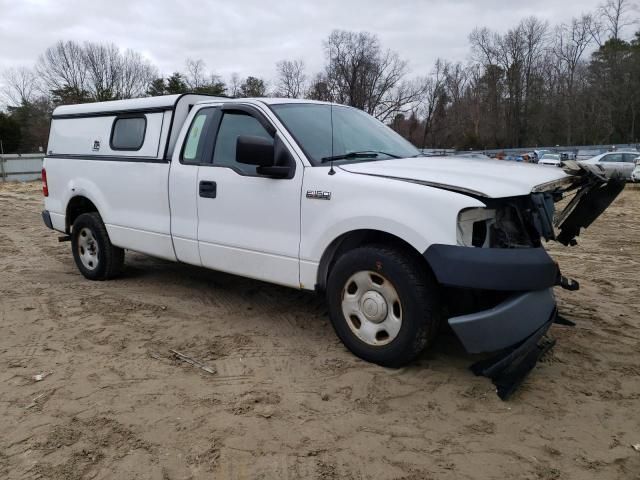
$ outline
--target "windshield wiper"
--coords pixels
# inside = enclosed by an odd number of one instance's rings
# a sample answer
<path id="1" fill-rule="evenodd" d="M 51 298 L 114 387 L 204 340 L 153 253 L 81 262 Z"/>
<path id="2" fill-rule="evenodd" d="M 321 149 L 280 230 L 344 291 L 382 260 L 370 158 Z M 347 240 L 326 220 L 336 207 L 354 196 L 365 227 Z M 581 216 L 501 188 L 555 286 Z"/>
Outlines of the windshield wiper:
<path id="1" fill-rule="evenodd" d="M 321 158 L 321 163 L 325 163 L 327 162 L 346 159 L 369 158 L 376 158 L 380 154 L 388 156 L 392 158 L 402 158 L 396 155 L 381 151 L 359 151 L 357 152 L 351 152 L 339 155 L 332 156 L 326 157 Z"/>

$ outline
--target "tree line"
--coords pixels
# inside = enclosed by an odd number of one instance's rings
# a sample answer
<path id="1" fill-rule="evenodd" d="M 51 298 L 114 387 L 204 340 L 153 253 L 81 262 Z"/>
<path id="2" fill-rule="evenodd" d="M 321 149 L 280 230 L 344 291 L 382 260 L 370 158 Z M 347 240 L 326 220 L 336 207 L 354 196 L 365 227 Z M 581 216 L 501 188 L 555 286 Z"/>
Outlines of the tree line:
<path id="1" fill-rule="evenodd" d="M 466 64 L 438 60 L 425 82 L 425 90 L 420 104 L 407 115 L 396 116 L 393 123 L 394 128 L 415 144 L 423 147 L 469 149 L 622 143 L 638 143 L 640 138 L 640 31 L 629 41 L 624 38 L 624 33 L 637 23 L 638 13 L 629 0 L 608 0 L 595 11 L 554 26 L 535 17 L 526 18 L 503 34 L 486 28 L 477 28 L 469 35 L 470 61 Z"/>
<path id="2" fill-rule="evenodd" d="M 5 151 L 35 151 L 46 146 L 51 112 L 58 105 L 190 92 L 231 97 L 251 97 L 274 96 L 332 101 L 360 108 L 388 124 L 418 147 L 475 149 L 564 144 L 592 144 L 637 142 L 640 135 L 640 31 L 629 41 L 624 35 L 636 24 L 638 14 L 630 0 L 607 0 L 597 10 L 558 25 L 552 25 L 535 17 L 527 17 L 502 34 L 487 28 L 476 28 L 469 36 L 469 59 L 466 63 L 437 59 L 430 73 L 420 76 L 412 75 L 407 62 L 395 52 L 384 48 L 376 34 L 334 30 L 323 43 L 325 63 L 321 71 L 309 74 L 302 59 L 287 59 L 276 63 L 276 77 L 271 81 L 255 76 L 223 78 L 208 69 L 203 60 L 187 59 L 183 70 L 164 76 L 147 60 L 134 50 L 121 51 L 116 45 L 87 42 L 61 41 L 46 49 L 33 68 L 10 69 L 1 73 L 4 87 L 0 93 L 7 107 L 0 115 L 0 136 Z"/>

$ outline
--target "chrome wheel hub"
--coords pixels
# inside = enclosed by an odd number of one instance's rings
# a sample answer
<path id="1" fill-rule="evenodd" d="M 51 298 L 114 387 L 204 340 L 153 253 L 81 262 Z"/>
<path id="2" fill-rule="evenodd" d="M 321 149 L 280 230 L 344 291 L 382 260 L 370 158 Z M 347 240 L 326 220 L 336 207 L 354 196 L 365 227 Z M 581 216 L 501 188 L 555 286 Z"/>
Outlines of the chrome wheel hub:
<path id="1" fill-rule="evenodd" d="M 342 292 L 342 310 L 344 317 L 352 332 L 362 341 L 371 346 L 383 346 L 393 341 L 399 333 L 402 323 L 402 307 L 397 291 L 390 281 L 380 274 L 372 271 L 360 271 L 351 276 L 346 282 Z"/>
<path id="2" fill-rule="evenodd" d="M 80 230 L 78 238 L 78 253 L 80 260 L 84 267 L 90 270 L 93 270 L 97 268 L 99 260 L 99 249 L 98 244 L 91 230 L 85 227 Z"/>

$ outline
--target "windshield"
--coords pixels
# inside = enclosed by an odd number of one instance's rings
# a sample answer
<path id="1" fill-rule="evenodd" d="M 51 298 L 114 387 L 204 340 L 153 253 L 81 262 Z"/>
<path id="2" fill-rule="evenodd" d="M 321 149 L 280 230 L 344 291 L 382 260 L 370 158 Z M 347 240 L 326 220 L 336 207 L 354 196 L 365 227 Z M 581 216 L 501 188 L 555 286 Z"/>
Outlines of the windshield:
<path id="1" fill-rule="evenodd" d="M 346 158 L 335 159 L 336 163 L 362 161 L 386 160 L 392 158 L 406 158 L 420 155 L 419 150 L 387 126 L 360 110 L 351 107 L 323 104 L 290 103 L 271 105 L 272 109 L 301 147 L 313 165 L 321 165 L 323 159 L 357 153 L 359 155 Z"/>
<path id="2" fill-rule="evenodd" d="M 560 156 L 556 154 L 544 154 L 541 159 L 544 160 L 559 160 L 560 158 Z"/>

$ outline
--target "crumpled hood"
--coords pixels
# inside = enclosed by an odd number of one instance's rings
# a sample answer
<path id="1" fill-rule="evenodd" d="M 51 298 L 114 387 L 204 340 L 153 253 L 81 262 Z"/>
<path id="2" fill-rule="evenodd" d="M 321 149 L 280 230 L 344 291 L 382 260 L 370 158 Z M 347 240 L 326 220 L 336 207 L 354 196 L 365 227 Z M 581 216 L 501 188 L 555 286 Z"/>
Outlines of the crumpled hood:
<path id="1" fill-rule="evenodd" d="M 536 186 L 568 177 L 562 169 L 539 165 L 497 160 L 486 160 L 451 156 L 449 157 L 422 157 L 399 159 L 382 160 L 341 165 L 342 169 L 353 173 L 370 175 L 425 184 L 433 186 L 491 198 L 496 198 L 526 195 Z"/>

